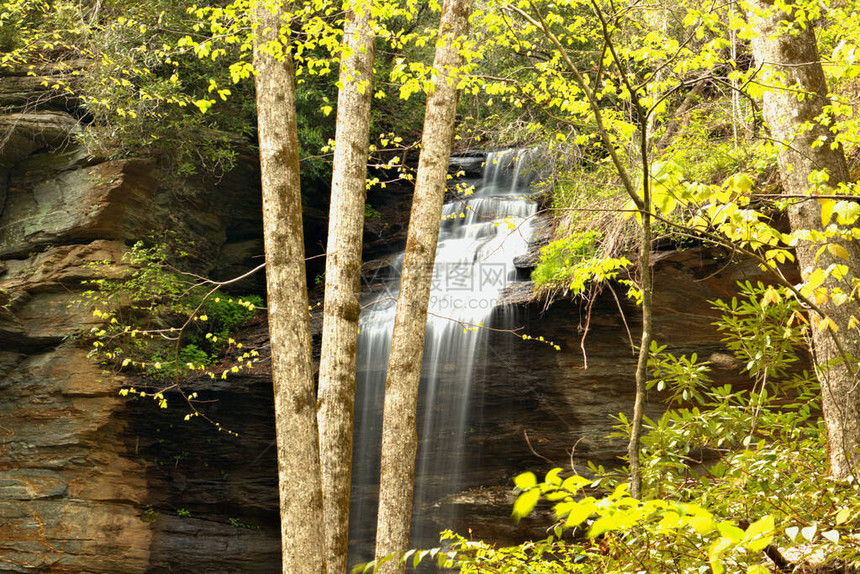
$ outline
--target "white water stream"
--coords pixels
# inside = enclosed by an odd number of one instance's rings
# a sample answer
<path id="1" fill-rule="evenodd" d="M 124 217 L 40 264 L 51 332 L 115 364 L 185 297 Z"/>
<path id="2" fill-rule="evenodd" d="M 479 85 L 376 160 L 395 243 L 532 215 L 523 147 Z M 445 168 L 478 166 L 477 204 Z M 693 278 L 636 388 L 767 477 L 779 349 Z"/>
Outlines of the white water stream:
<path id="1" fill-rule="evenodd" d="M 465 487 L 461 473 L 464 441 L 470 429 L 469 417 L 472 382 L 481 358 L 486 356 L 486 332 L 477 326 L 489 323 L 501 290 L 517 280 L 514 258 L 526 252 L 531 233 L 530 217 L 536 212 L 536 204 L 527 198 L 528 184 L 519 177 L 531 151 L 514 149 L 488 153 L 482 179 L 464 182 L 475 186 L 473 194 L 460 196 L 444 206 L 432 282 L 418 409 L 419 440 L 412 533 L 412 547 L 437 547 L 439 530 L 452 524 L 454 517 L 434 509 L 438 500 Z M 376 515 L 384 386 L 403 254 L 393 258 L 389 276 L 374 293 L 366 298 L 360 321 L 352 499 L 350 521 L 350 563 L 372 560 Z"/>

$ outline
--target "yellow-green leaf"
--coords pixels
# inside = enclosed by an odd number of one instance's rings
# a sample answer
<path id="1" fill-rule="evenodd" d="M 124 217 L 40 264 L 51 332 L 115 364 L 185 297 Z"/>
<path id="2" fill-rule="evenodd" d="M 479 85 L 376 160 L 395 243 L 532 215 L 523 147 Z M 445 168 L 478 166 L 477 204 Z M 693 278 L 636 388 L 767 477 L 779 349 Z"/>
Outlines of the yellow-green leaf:
<path id="1" fill-rule="evenodd" d="M 565 526 L 569 528 L 575 527 L 581 524 L 595 512 L 596 508 L 595 504 L 593 500 L 586 499 L 578 503 L 576 503 L 571 507 L 566 519 Z"/>
<path id="2" fill-rule="evenodd" d="M 578 492 L 582 487 L 591 483 L 592 482 L 588 479 L 579 475 L 575 475 L 565 479 L 562 484 L 562 488 L 572 493 Z"/>
<path id="3" fill-rule="evenodd" d="M 733 190 L 739 193 L 747 193 L 754 185 L 754 181 L 745 173 L 734 174 L 730 179 L 730 185 Z"/>
<path id="4" fill-rule="evenodd" d="M 697 514 L 689 518 L 688 521 L 689 526 L 695 530 L 699 535 L 704 535 L 714 530 L 717 526 L 715 521 L 712 515 L 708 513 L 703 513 L 701 514 Z"/>
<path id="5" fill-rule="evenodd" d="M 774 524 L 774 520 L 773 516 L 769 515 L 750 525 L 745 532 L 744 537 L 744 542 L 747 548 L 754 552 L 758 552 L 764 549 L 771 543 L 773 536 Z"/>
<path id="6" fill-rule="evenodd" d="M 736 543 L 732 540 L 725 537 L 721 537 L 713 542 L 709 548 L 708 553 L 709 561 L 713 574 L 722 574 L 726 571 L 721 561 L 721 559 L 725 552 Z"/>
<path id="7" fill-rule="evenodd" d="M 826 228 L 830 221 L 836 205 L 835 201 L 831 199 L 818 199 L 821 206 L 821 218 L 822 226 Z"/>
<path id="8" fill-rule="evenodd" d="M 850 256 L 847 250 L 843 246 L 836 244 L 827 244 L 827 250 L 835 257 L 837 257 L 848 260 Z"/>
<path id="9" fill-rule="evenodd" d="M 804 291 L 810 293 L 823 284 L 826 278 L 826 274 L 825 270 L 820 268 L 816 268 L 809 276 L 803 288 Z"/>
<path id="10" fill-rule="evenodd" d="M 717 525 L 718 530 L 723 537 L 733 541 L 741 541 L 744 537 L 744 531 L 738 527 L 734 525 L 727 522 L 722 522 Z"/>
<path id="11" fill-rule="evenodd" d="M 860 216 L 860 204 L 853 201 L 840 200 L 833 209 L 837 214 L 837 220 L 840 225 L 852 225 Z"/>
<path id="12" fill-rule="evenodd" d="M 558 486 L 562 484 L 562 480 L 559 475 L 562 470 L 561 468 L 554 468 L 546 474 L 545 481 L 548 484 L 552 484 Z"/>
<path id="13" fill-rule="evenodd" d="M 537 485 L 537 480 L 535 475 L 531 472 L 527 472 L 519 475 L 515 477 L 514 482 L 517 488 L 523 490 L 527 490 Z"/>
<path id="14" fill-rule="evenodd" d="M 521 493 L 516 500 L 513 507 L 512 516 L 518 521 L 532 512 L 540 497 L 540 492 L 538 488 L 534 488 Z"/>

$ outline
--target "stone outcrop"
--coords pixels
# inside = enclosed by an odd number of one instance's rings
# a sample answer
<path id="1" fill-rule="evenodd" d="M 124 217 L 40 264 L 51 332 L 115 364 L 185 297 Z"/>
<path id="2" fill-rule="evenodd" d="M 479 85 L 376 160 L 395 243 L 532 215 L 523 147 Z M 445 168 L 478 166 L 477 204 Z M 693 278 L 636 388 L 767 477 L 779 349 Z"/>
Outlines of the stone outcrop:
<path id="1" fill-rule="evenodd" d="M 260 203 L 253 157 L 242 157 L 239 167 L 217 183 L 201 178 L 179 184 L 164 182 L 152 161 L 91 158 L 73 142 L 79 126 L 70 100 L 52 97 L 26 73 L 0 78 L 0 143 L 0 256 L 0 572 L 138 573 L 149 572 L 278 572 L 280 564 L 276 465 L 266 323 L 261 321 L 244 332 L 244 344 L 264 356 L 258 369 L 223 381 L 190 383 L 206 402 L 205 414 L 239 436 L 226 433 L 200 419 L 183 422 L 186 411 L 178 399 L 162 410 L 152 401 L 117 396 L 123 384 L 146 388 L 149 383 L 106 372 L 89 360 L 80 336 L 98 323 L 86 306 L 74 303 L 95 272 L 89 263 L 120 258 L 133 242 L 166 233 L 189 253 L 195 271 L 221 279 L 237 275 L 261 263 Z M 631 410 L 635 358 L 628 335 L 637 338 L 638 312 L 620 291 L 603 290 L 589 310 L 581 301 L 558 301 L 547 307 L 531 300 L 529 285 L 521 284 L 497 313 L 498 325 L 507 314 L 517 332 L 552 340 L 561 350 L 505 332 L 491 332 L 474 385 L 464 461 L 465 490 L 418 511 L 432 518 L 437 507 L 459 508 L 456 529 L 505 543 L 543 535 L 549 517 L 542 515 L 515 525 L 510 521 L 511 478 L 521 471 L 573 465 L 583 473 L 586 460 L 613 466 L 624 451 L 623 441 L 605 438 L 612 432 L 612 414 Z M 756 265 L 727 261 L 728 254 L 704 248 L 656 255 L 655 338 L 673 352 L 718 358 L 714 380 L 743 383 L 739 366 L 725 353 L 708 300 L 731 296 L 735 281 L 762 277 Z M 371 200 L 383 217 L 367 223 L 367 255 L 373 259 L 390 255 L 404 235 L 409 193 L 401 190 Z M 474 154 L 461 156 L 459 167 L 475 176 L 482 159 Z M 527 273 L 538 257 L 534 251 L 516 263 Z M 657 416 L 663 407 L 653 394 L 647 412 Z M 385 273 L 385 260 L 367 265 L 377 275 Z M 258 277 L 243 284 L 242 290 L 260 289 Z"/>
<path id="2" fill-rule="evenodd" d="M 248 553 L 233 551 L 239 545 L 278 560 L 277 539 L 255 529 L 232 526 L 230 521 L 178 516 L 176 508 L 161 504 L 168 489 L 151 478 L 154 459 L 141 453 L 141 444 L 158 435 L 155 428 L 144 439 L 135 431 L 135 407 L 116 393 L 129 380 L 101 368 L 87 357 L 88 350 L 79 342 L 80 336 L 99 323 L 86 305 L 78 304 L 84 281 L 97 275 L 91 263 L 107 260 L 118 261 L 134 241 L 167 234 L 190 252 L 196 272 L 213 274 L 242 272 L 259 263 L 253 245 L 261 236 L 259 193 L 254 158 L 248 156 L 239 168 L 217 184 L 202 177 L 179 186 L 163 181 L 153 162 L 133 159 L 106 160 L 89 157 L 74 141 L 80 128 L 73 99 L 51 93 L 37 77 L 13 70 L 0 79 L 0 241 L 0 565 L 0 572 L 144 572 L 170 569 L 174 560 L 189 561 L 191 572 L 267 571 L 248 567 Z M 248 525 L 253 521 L 237 511 L 236 521 Z M 150 411 L 140 417 L 151 422 Z M 268 565 L 267 559 L 250 560 Z"/>
<path id="3" fill-rule="evenodd" d="M 606 286 L 588 311 L 588 303 L 580 300 L 558 300 L 546 307 L 541 301 L 522 302 L 498 309 L 493 326 L 512 325 L 520 332 L 559 344 L 561 352 L 538 340 L 525 341 L 507 332 L 490 332 L 486 353 L 473 384 L 470 423 L 463 460 L 467 489 L 460 495 L 448 497 L 438 504 L 455 508 L 457 531 L 505 544 L 537 536 L 544 536 L 552 520 L 546 515 L 514 525 L 510 518 L 512 477 L 529 469 L 541 475 L 554 467 L 573 468 L 579 473 L 589 475 L 588 461 L 610 468 L 620 465 L 619 457 L 626 455 L 626 438 L 612 438 L 615 414 L 632 412 L 636 357 L 630 340 L 639 341 L 641 323 L 638 309 L 625 295 L 625 288 Z M 700 360 L 711 359 L 713 380 L 718 384 L 749 385 L 749 380 L 742 372 L 743 366 L 728 353 L 713 322 L 719 317 L 708 301 L 735 295 L 737 281 L 767 281 L 766 275 L 751 261 L 730 261 L 730 254 L 718 248 L 698 248 L 654 253 L 655 296 L 655 340 L 675 355 L 697 353 Z M 657 418 L 665 409 L 661 394 L 651 391 L 646 404 L 646 415 Z M 437 509 L 427 508 L 428 516 L 445 515 Z"/>

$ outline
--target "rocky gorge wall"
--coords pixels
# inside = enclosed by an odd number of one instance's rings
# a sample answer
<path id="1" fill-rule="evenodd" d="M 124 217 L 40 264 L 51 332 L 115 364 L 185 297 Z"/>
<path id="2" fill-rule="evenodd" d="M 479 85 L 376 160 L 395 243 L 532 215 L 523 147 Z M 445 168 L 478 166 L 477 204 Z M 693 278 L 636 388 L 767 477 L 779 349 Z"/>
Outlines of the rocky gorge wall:
<path id="1" fill-rule="evenodd" d="M 73 140 L 81 129 L 75 101 L 55 97 L 41 85 L 41 79 L 14 68 L 0 78 L 0 327 L 0 572 L 144 572 L 166 567 L 177 543 L 187 546 L 181 561 L 194 564 L 195 552 L 205 555 L 192 570 L 225 572 L 231 558 L 214 558 L 238 539 L 277 560 L 278 546 L 261 533 L 197 519 L 180 520 L 173 508 L 172 520 L 153 510 L 168 489 L 151 476 L 160 461 L 141 454 L 142 437 L 135 408 L 116 393 L 129 380 L 104 371 L 86 357 L 88 350 L 77 339 L 98 322 L 86 306 L 73 303 L 84 288 L 80 281 L 95 277 L 89 262 L 119 259 L 133 242 L 169 231 L 191 254 L 198 273 L 234 273 L 260 263 L 252 258 L 262 252 L 259 192 L 254 157 L 243 158 L 238 168 L 216 183 L 201 178 L 179 186 L 163 182 L 156 166 L 147 160 L 93 158 Z M 246 555 L 235 571 L 249 571 Z M 145 430 L 157 438 L 158 428 Z M 188 540 L 205 538 L 205 545 Z M 140 420 L 152 420 L 148 411 Z"/>
<path id="2" fill-rule="evenodd" d="M 117 259 L 136 241 L 167 230 L 191 253 L 198 273 L 226 277 L 256 265 L 262 252 L 258 179 L 253 156 L 243 157 L 238 168 L 217 182 L 202 178 L 180 184 L 165 184 L 154 164 L 145 160 L 92 158 L 73 141 L 80 128 L 74 102 L 49 98 L 35 78 L 11 71 L 0 82 L 0 250 L 0 572 L 136 573 L 151 572 L 278 572 L 280 568 L 276 463 L 266 323 L 261 319 L 242 334 L 246 348 L 260 351 L 263 359 L 254 371 L 215 383 L 200 380 L 188 386 L 210 402 L 205 412 L 239 436 L 229 435 L 198 419 L 183 422 L 185 411 L 177 400 L 164 410 L 151 401 L 121 398 L 117 391 L 126 384 L 145 385 L 145 381 L 105 372 L 90 360 L 78 336 L 98 323 L 85 306 L 72 304 L 93 274 L 88 262 Z M 554 466 L 584 466 L 585 460 L 614 465 L 625 445 L 605 438 L 612 431 L 612 414 L 631 411 L 635 359 L 626 329 L 636 340 L 639 321 L 635 306 L 604 291 L 592 306 L 585 367 L 580 344 L 585 311 L 580 302 L 561 300 L 547 308 L 520 295 L 497 313 L 513 313 L 526 333 L 554 341 L 562 350 L 502 333 L 491 333 L 487 350 L 479 359 L 466 451 L 467 491 L 435 503 L 463 508 L 457 529 L 504 543 L 543 535 L 549 520 L 539 516 L 514 525 L 510 520 L 512 476 L 527 469 L 543 472 Z M 739 365 L 726 352 L 714 327 L 709 300 L 732 295 L 735 281 L 762 277 L 755 265 L 729 261 L 725 252 L 700 249 L 657 254 L 654 267 L 656 339 L 674 353 L 695 353 L 715 360 L 716 382 L 742 382 Z M 373 259 L 385 254 L 402 234 L 407 195 L 372 198 L 388 225 L 368 222 L 368 253 Z M 648 413 L 660 413 L 659 397 L 651 396 Z M 380 269 L 379 259 L 366 267 Z"/>

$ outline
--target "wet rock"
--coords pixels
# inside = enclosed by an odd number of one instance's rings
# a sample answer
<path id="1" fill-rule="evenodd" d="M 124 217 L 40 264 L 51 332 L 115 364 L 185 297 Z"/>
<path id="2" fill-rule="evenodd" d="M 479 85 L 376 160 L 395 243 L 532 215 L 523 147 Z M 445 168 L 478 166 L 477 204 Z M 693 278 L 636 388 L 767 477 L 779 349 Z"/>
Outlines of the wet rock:
<path id="1" fill-rule="evenodd" d="M 552 220 L 548 212 L 543 211 L 537 214 L 532 220 L 532 225 L 534 230 L 534 234 L 529 245 L 528 251 L 524 254 L 515 258 L 513 262 L 518 271 L 521 280 L 527 280 L 539 261 L 540 257 L 541 249 L 551 241 L 552 237 Z"/>
<path id="2" fill-rule="evenodd" d="M 51 471 L 35 469 L 37 470 L 19 470 L 0 472 L 0 499 L 13 500 L 33 500 L 39 498 L 51 498 L 63 495 L 69 486 L 60 474 Z"/>
<path id="3" fill-rule="evenodd" d="M 236 556 L 223 564 L 243 564 L 234 571 L 264 571 L 272 561 L 258 557 L 274 549 L 276 565 L 279 539 L 276 524 L 272 535 L 230 524 L 220 512 L 224 500 L 235 500 L 233 515 L 247 525 L 254 523 L 253 512 L 277 513 L 277 492 L 269 469 L 263 481 L 256 481 L 254 466 L 249 469 L 246 489 L 212 476 L 203 480 L 220 488 L 200 488 L 201 496 L 212 502 L 210 517 L 187 529 L 180 546 L 202 548 L 190 563 L 161 530 L 178 531 L 171 521 L 153 521 L 155 503 L 170 511 L 171 502 L 160 494 L 166 485 L 149 474 L 159 464 L 144 453 L 147 445 L 158 442 L 157 427 L 145 438 L 135 432 L 133 403 L 117 395 L 121 387 L 137 383 L 93 363 L 80 337 L 98 323 L 87 303 L 81 304 L 82 281 L 121 273 L 123 266 L 93 268 L 92 262 L 119 261 L 132 243 L 168 235 L 188 251 L 193 270 L 201 273 L 236 272 L 253 263 L 255 241 L 261 236 L 261 206 L 254 157 L 244 157 L 236 170 L 218 182 L 205 177 L 174 184 L 164 181 L 153 162 L 141 160 L 94 160 L 73 141 L 79 122 L 63 108 L 68 102 L 52 97 L 24 74 L 0 79 L 0 105 L 12 111 L 0 117 L 0 247 L 0 572 L 135 573 L 165 571 L 169 564 L 194 564 L 193 572 L 221 572 L 222 550 Z M 263 433 L 237 464 L 250 464 L 271 440 L 271 426 L 262 425 Z M 211 434 L 201 433 L 198 444 L 177 432 L 171 436 L 182 447 L 192 444 L 202 452 L 211 448 Z M 245 548 L 263 548 L 254 559 L 266 565 L 263 570 L 249 569 Z M 201 485 L 193 475 L 183 480 L 177 475 L 168 484 Z M 229 541 L 224 545 L 199 545 L 197 538 Z M 146 411 L 140 416 L 147 421 L 159 420 Z M 227 459 L 236 458 L 236 449 L 228 449 Z M 271 394 L 269 379 L 260 386 Z M 172 460 L 176 472 L 187 470 Z"/>
<path id="4" fill-rule="evenodd" d="M 73 112 L 79 109 L 80 103 L 78 98 L 63 91 L 58 91 L 51 88 L 58 80 L 66 81 L 75 79 L 74 72 L 88 67 L 92 61 L 86 59 L 74 59 L 59 63 L 51 63 L 27 65 L 11 65 L 0 70 L 0 109 L 5 113 L 23 113 L 36 110 L 45 110 Z"/>
<path id="5" fill-rule="evenodd" d="M 152 205 L 157 189 L 157 180 L 152 176 L 150 164 L 135 160 L 120 160 L 77 169 L 62 169 L 76 166 L 61 154 L 56 164 L 45 160 L 54 158 L 39 157 L 22 163 L 10 179 L 9 194 L 2 221 L 8 222 L 0 232 L 0 256 L 9 257 L 25 255 L 43 246 L 108 239 L 130 240 L 147 235 L 158 227 L 159 210 Z"/>
<path id="6" fill-rule="evenodd" d="M 11 291 L 26 290 L 31 293 L 66 291 L 80 289 L 82 281 L 88 280 L 108 275 L 116 276 L 128 266 L 116 265 L 108 269 L 104 267 L 94 268 L 92 264 L 105 261 L 120 261 L 127 248 L 123 242 L 112 240 L 97 240 L 87 244 L 78 244 L 50 247 L 44 251 L 35 253 L 26 258 L 16 259 L 7 259 L 3 277 L 4 288 Z"/>
<path id="7" fill-rule="evenodd" d="M 18 163 L 37 150 L 46 149 L 59 149 L 71 144 L 75 135 L 81 130 L 77 120 L 65 112 L 44 110 L 35 112 L 0 115 L 0 135 L 4 144 L 0 150 L 0 165 L 9 167 Z"/>
<path id="8" fill-rule="evenodd" d="M 154 524 L 154 529 L 158 533 L 151 547 L 150 563 L 148 572 L 167 572 L 181 574 L 277 574 L 281 572 L 280 549 L 280 539 L 262 530 L 256 525 L 245 525 L 237 520 L 232 523 L 213 524 L 210 520 L 160 515 Z"/>
<path id="9" fill-rule="evenodd" d="M 497 302 L 499 306 L 528 304 L 534 300 L 534 283 L 530 281 L 525 281 L 517 283 L 513 283 L 505 288 L 501 293 Z"/>
<path id="10" fill-rule="evenodd" d="M 459 517 L 454 524 L 438 524 L 438 530 L 449 528 L 464 536 L 483 539 L 500 547 L 518 544 L 525 540 L 538 540 L 548 537 L 548 529 L 555 521 L 552 511 L 545 503 L 538 506 L 533 513 L 516 523 L 511 517 L 511 511 L 517 495 L 508 485 L 476 488 L 444 498 L 439 503 L 440 508 L 448 506 L 456 509 Z"/>
<path id="11" fill-rule="evenodd" d="M 452 155 L 449 160 L 449 167 L 448 171 L 453 175 L 461 174 L 468 178 L 478 178 L 482 177 L 487 154 L 485 152 L 477 150 L 470 150 L 459 152 Z"/>

